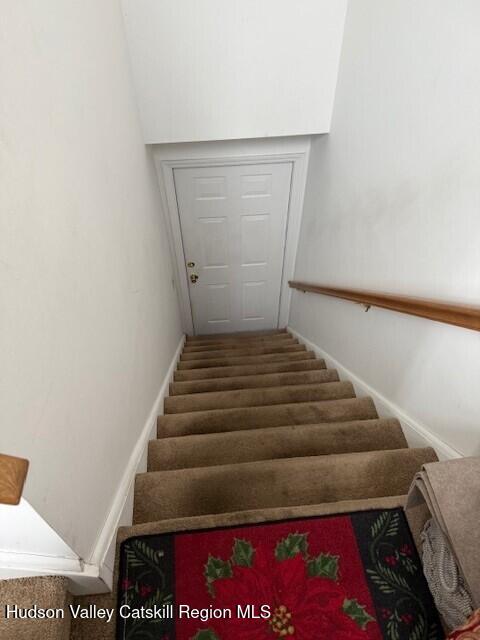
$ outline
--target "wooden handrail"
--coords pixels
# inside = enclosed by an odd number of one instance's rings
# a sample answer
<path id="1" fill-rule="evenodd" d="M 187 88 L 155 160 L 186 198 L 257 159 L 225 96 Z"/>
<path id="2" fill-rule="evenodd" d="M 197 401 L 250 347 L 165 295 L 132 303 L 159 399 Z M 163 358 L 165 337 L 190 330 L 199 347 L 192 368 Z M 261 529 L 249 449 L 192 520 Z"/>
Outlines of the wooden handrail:
<path id="1" fill-rule="evenodd" d="M 29 464 L 27 460 L 21 458 L 0 454 L 0 503 L 3 504 L 15 505 L 19 503 L 21 498 Z"/>
<path id="2" fill-rule="evenodd" d="M 344 288 L 331 287 L 299 281 L 289 281 L 289 286 L 300 291 L 316 293 L 343 299 L 362 304 L 368 307 L 372 306 L 399 312 L 474 330 L 480 331 L 480 307 L 453 303 L 445 303 L 423 298 L 381 293 L 369 291 Z"/>

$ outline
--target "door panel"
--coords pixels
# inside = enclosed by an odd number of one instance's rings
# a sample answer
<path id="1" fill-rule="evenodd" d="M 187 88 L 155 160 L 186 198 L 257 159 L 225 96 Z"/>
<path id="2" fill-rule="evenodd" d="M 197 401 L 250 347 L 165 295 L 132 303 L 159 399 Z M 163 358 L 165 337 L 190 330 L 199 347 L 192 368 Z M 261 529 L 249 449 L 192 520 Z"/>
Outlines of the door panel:
<path id="1" fill-rule="evenodd" d="M 241 253 L 242 267 L 246 267 L 256 265 L 266 265 L 268 260 L 269 214 L 262 215 L 241 215 Z"/>
<path id="2" fill-rule="evenodd" d="M 244 175 L 241 182 L 242 188 L 242 193 L 243 197 L 249 197 L 270 196 L 272 191 L 272 178 L 271 174 L 259 174 L 257 175 Z"/>
<path id="3" fill-rule="evenodd" d="M 277 327 L 292 165 L 288 163 L 174 169 L 174 178 L 195 333 L 209 333 L 267 329 Z M 189 279 L 192 275 L 199 276 L 195 283 Z M 195 267 L 187 267 L 188 262 L 193 262 Z"/>
<path id="4" fill-rule="evenodd" d="M 230 315 L 229 306 L 229 296 L 230 290 L 228 284 L 212 284 L 205 287 L 205 293 L 207 294 L 208 312 L 208 318 L 210 323 L 221 323 L 228 322 Z"/>
<path id="5" fill-rule="evenodd" d="M 201 218 L 198 220 L 199 224 L 200 247 L 203 259 L 203 268 L 208 269 L 213 268 L 226 267 L 228 260 L 227 256 L 228 246 L 228 239 L 227 218 L 222 217 L 216 218 Z"/>
<path id="6" fill-rule="evenodd" d="M 262 319 L 263 315 L 264 301 L 266 297 L 266 281 L 257 281 L 255 282 L 247 282 L 243 283 L 243 301 L 242 318 L 249 320 L 258 320 Z"/>

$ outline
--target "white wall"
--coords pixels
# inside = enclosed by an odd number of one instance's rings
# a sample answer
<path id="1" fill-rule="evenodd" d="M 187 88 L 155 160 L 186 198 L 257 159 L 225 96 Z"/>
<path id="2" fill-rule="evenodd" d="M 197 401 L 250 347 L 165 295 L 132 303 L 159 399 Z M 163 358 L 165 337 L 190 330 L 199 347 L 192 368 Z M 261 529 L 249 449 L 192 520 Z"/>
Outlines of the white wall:
<path id="1" fill-rule="evenodd" d="M 292 135 L 325 132 L 329 130 L 344 20 L 346 0 L 230 0 L 122 0 L 134 75 L 146 142 L 155 143 L 214 140 Z"/>
<path id="2" fill-rule="evenodd" d="M 480 5 L 477 0 L 349 0 L 331 134 L 317 139 L 312 146 L 304 216 L 295 278 L 326 284 L 377 290 L 478 304 L 480 297 L 480 256 L 477 242 L 480 235 L 480 38 Z M 479 333 L 372 308 L 367 314 L 357 305 L 310 294 L 294 293 L 290 325 L 325 350 L 420 424 L 429 427 L 440 439 L 463 454 L 480 454 L 480 344 Z"/>
<path id="3" fill-rule="evenodd" d="M 28 562 L 37 561 L 40 557 L 43 561 L 61 558 L 64 565 L 67 560 L 69 568 L 72 564 L 80 570 L 77 556 L 56 533 L 36 512 L 23 497 L 18 506 L 0 504 L 0 580 L 15 575 L 15 571 L 18 566 L 18 558 L 21 557 L 24 564 Z M 12 564 L 16 564 L 12 571 Z"/>
<path id="4" fill-rule="evenodd" d="M 0 276 L 1 298 L 0 331 L 1 374 L 0 401 L 0 451 L 30 459 L 31 465 L 25 492 L 26 499 L 76 553 L 87 560 L 109 511 L 125 467 L 152 408 L 180 338 L 176 296 L 172 286 L 172 273 L 152 159 L 143 144 L 131 82 L 121 10 L 117 0 L 49 1 L 48 6 L 35 0 L 1 0 L 0 55 L 0 221 Z"/>

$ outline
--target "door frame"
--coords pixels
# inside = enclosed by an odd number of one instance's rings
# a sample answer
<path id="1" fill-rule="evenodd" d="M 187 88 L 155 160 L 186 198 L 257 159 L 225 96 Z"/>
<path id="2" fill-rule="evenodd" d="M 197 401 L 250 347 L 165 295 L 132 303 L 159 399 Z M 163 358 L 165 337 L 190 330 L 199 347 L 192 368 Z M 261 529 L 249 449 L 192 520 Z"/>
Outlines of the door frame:
<path id="1" fill-rule="evenodd" d="M 292 174 L 288 209 L 279 306 L 278 328 L 287 327 L 290 309 L 291 293 L 287 280 L 293 280 L 301 222 L 310 148 L 310 137 L 303 136 L 298 138 L 207 143 L 196 143 L 173 145 L 153 145 L 153 154 L 158 176 L 174 270 L 174 280 L 179 300 L 182 328 L 185 333 L 193 336 L 194 328 L 178 207 L 174 179 L 174 169 L 181 168 L 281 163 L 292 162 Z"/>

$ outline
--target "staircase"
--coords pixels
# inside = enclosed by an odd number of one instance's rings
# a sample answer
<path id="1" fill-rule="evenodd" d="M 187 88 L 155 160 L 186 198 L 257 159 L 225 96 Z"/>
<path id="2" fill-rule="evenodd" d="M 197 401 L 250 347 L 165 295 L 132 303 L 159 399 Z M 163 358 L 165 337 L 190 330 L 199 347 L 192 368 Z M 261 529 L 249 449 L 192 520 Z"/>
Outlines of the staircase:
<path id="1" fill-rule="evenodd" d="M 148 472 L 137 476 L 134 515 L 135 523 L 230 512 L 279 508 L 401 495 L 406 492 L 413 476 L 423 463 L 436 459 L 432 449 L 409 449 L 399 423 L 393 419 L 380 419 L 371 398 L 357 398 L 351 382 L 339 380 L 338 372 L 329 369 L 285 330 L 260 334 L 188 338 L 165 405 L 165 415 L 158 418 L 158 439 L 150 443 Z"/>
<path id="2" fill-rule="evenodd" d="M 158 438 L 149 444 L 148 471 L 136 477 L 133 526 L 119 529 L 119 542 L 133 535 L 164 532 L 392 506 L 400 505 L 414 475 L 424 463 L 437 460 L 432 448 L 409 449 L 398 420 L 378 417 L 372 398 L 357 398 L 351 382 L 340 380 L 337 371 L 331 369 L 284 330 L 257 333 L 188 337 L 165 404 L 164 414 L 158 418 Z M 114 626 L 95 621 L 72 621 L 71 639 L 76 640 L 114 639 Z M 115 606 L 115 594 L 75 599 L 81 605 Z"/>

